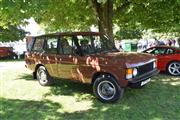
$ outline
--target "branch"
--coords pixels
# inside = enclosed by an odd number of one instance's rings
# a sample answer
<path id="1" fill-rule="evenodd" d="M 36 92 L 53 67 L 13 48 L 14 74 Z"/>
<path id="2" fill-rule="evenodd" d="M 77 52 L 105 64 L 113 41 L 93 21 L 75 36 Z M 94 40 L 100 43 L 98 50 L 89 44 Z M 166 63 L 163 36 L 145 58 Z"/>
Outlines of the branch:
<path id="1" fill-rule="evenodd" d="M 131 1 L 129 0 L 125 0 L 125 1 L 121 6 L 117 7 L 116 13 L 121 11 L 128 7 L 130 5 Z"/>

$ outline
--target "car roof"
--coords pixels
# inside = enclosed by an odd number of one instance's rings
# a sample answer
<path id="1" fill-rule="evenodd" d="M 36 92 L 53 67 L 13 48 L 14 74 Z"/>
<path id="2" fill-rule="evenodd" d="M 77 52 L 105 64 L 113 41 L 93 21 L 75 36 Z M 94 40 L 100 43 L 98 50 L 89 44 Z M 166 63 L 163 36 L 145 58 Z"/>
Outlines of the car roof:
<path id="1" fill-rule="evenodd" d="M 80 35 L 100 35 L 100 33 L 98 32 L 57 32 L 57 33 L 43 34 L 44 35 L 34 36 L 35 37 L 43 37 L 48 36 L 46 37 L 50 36 L 48 37 L 53 36 L 67 36 Z"/>
<path id="2" fill-rule="evenodd" d="M 174 50 L 180 52 L 180 48 L 179 47 L 169 46 L 162 45 L 160 46 L 156 46 L 149 48 L 145 50 L 144 51 L 148 50 L 152 48 L 169 48 Z"/>

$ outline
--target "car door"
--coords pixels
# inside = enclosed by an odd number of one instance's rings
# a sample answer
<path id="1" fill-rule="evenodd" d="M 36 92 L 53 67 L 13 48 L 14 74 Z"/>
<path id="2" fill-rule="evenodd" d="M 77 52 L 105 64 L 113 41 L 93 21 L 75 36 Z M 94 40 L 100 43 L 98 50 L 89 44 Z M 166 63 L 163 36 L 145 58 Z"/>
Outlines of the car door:
<path id="1" fill-rule="evenodd" d="M 92 67 L 87 61 L 93 58 L 89 55 L 89 52 L 92 50 L 87 50 L 88 48 L 88 46 L 86 46 L 84 44 L 86 43 L 82 43 L 80 39 L 81 38 L 82 40 L 82 36 L 78 39 L 78 37 L 76 36 L 69 37 L 65 36 L 62 36 L 60 40 L 58 60 L 59 61 L 58 68 L 60 78 L 67 79 L 69 79 L 85 83 L 91 82 L 89 81 L 91 80 L 87 78 L 90 78 L 92 74 L 94 69 Z M 82 48 L 84 47 L 84 49 Z"/>
<path id="2" fill-rule="evenodd" d="M 44 51 L 41 56 L 42 56 L 41 59 L 41 61 L 45 66 L 47 70 L 51 76 L 58 77 L 58 69 L 57 65 L 58 65 L 57 53 L 58 37 L 56 36 L 49 36 L 51 37 L 46 37 L 44 47 Z"/>
<path id="3" fill-rule="evenodd" d="M 74 36 L 73 39 L 75 48 L 73 49 L 74 51 L 73 60 L 74 64 L 76 64 L 73 68 L 72 72 L 76 79 L 81 82 L 84 83 L 91 83 L 93 73 L 96 71 L 95 64 L 98 60 L 96 56 L 95 55 L 94 42 L 95 42 L 93 37 L 90 35 L 76 35 L 78 36 Z M 97 40 L 96 43 L 98 42 Z"/>
<path id="4" fill-rule="evenodd" d="M 59 42 L 58 53 L 57 57 L 58 63 L 58 73 L 60 78 L 64 79 L 73 80 L 77 80 L 76 75 L 75 76 L 73 71 L 74 71 L 77 65 L 75 61 L 75 58 L 73 54 L 73 47 L 72 36 L 61 36 Z"/>
<path id="5" fill-rule="evenodd" d="M 155 55 L 157 59 L 157 66 L 159 70 L 163 70 L 165 66 L 166 61 L 167 63 L 167 58 L 166 60 L 167 56 L 166 54 L 167 48 L 161 47 L 163 48 L 157 48 L 151 52 L 151 53 Z"/>

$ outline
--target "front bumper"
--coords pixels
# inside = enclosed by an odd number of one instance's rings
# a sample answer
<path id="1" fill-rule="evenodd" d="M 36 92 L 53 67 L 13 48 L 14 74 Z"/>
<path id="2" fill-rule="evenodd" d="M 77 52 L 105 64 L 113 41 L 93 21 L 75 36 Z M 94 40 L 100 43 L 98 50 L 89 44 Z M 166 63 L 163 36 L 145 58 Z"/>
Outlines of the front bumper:
<path id="1" fill-rule="evenodd" d="M 135 78 L 132 78 L 132 79 L 128 81 L 128 86 L 131 87 L 135 88 L 138 87 L 142 87 L 141 83 L 146 80 L 159 73 L 159 70 L 155 69 L 154 70 L 142 75 Z"/>

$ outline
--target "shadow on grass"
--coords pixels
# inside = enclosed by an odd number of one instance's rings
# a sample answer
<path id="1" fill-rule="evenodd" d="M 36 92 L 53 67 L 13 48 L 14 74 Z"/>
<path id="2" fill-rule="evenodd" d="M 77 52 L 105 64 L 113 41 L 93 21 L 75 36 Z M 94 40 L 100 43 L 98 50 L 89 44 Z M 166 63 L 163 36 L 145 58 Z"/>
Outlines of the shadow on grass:
<path id="1" fill-rule="evenodd" d="M 123 99 L 114 104 L 105 104 L 98 101 L 98 100 L 87 97 L 86 100 L 92 101 L 91 108 L 83 111 L 77 111 L 69 113 L 70 112 L 61 112 L 64 106 L 59 103 L 55 103 L 51 101 L 46 100 L 42 101 L 33 101 L 14 99 L 15 100 L 9 99 L 0 99 L 1 106 L 0 117 L 4 120 L 18 120 L 22 119 L 33 120 L 42 120 L 46 119 L 59 120 L 88 120 L 92 119 L 105 120 L 103 119 L 110 120 L 147 120 L 180 120 L 180 84 L 171 85 L 175 80 L 176 82 L 179 80 L 178 77 L 172 77 L 159 75 L 154 77 L 151 83 L 146 86 L 142 89 L 132 89 L 128 88 L 125 92 Z M 68 95 L 73 96 L 74 94 L 78 94 L 83 93 L 87 94 L 90 88 L 86 87 L 88 86 L 77 83 L 61 80 L 63 81 L 59 81 L 56 85 L 52 86 L 49 95 Z M 168 83 L 164 83 L 165 80 Z M 79 102 L 84 101 L 83 99 Z M 81 106 L 78 107 L 81 108 Z M 91 96 L 93 95 L 88 95 Z"/>
<path id="2" fill-rule="evenodd" d="M 160 71 L 159 74 L 160 75 L 170 76 L 175 77 L 169 74 L 165 71 Z"/>
<path id="3" fill-rule="evenodd" d="M 59 113 L 56 111 L 61 108 L 61 105 L 58 103 L 54 103 L 50 101 L 30 101 L 26 100 L 12 99 L 8 99 L 0 98 L 0 117 L 3 120 L 36 120 L 53 119 L 60 118 Z"/>
<path id="4" fill-rule="evenodd" d="M 15 80 L 25 80 L 32 81 L 30 80 L 34 81 L 35 81 L 35 80 L 32 75 L 33 74 L 28 74 L 24 73 L 24 74 L 19 75 L 17 79 Z"/>
<path id="5" fill-rule="evenodd" d="M 72 82 L 63 80 L 59 80 L 57 84 L 55 86 L 51 87 L 50 93 L 47 94 L 50 95 L 73 95 L 79 94 L 78 99 L 80 101 L 84 100 L 82 97 L 84 93 L 89 95 L 85 96 L 85 100 L 88 100 L 92 101 L 92 109 L 91 109 L 84 111 L 79 111 L 72 113 L 64 113 L 65 118 L 63 119 L 106 119 L 111 120 L 120 119 L 124 120 L 129 119 L 137 120 L 144 119 L 149 119 L 147 120 L 154 119 L 180 119 L 180 84 L 180 79 L 177 77 L 175 77 L 167 75 L 157 75 L 156 77 L 152 78 L 152 82 L 143 88 L 141 89 L 133 89 L 127 88 L 124 94 L 124 96 L 122 100 L 114 104 L 105 104 L 100 102 L 95 98 L 93 96 L 91 91 L 92 91 L 90 86 Z"/>
<path id="6" fill-rule="evenodd" d="M 87 100 L 92 102 L 91 108 L 83 111 L 78 111 L 70 113 L 66 112 L 57 112 L 64 107 L 58 103 L 54 103 L 51 101 L 41 101 L 43 102 L 20 100 L 2 99 L 0 103 L 3 108 L 0 113 L 0 118 L 9 119 L 19 119 L 23 118 L 28 119 L 36 119 L 40 120 L 49 119 L 58 119 L 77 120 L 81 119 L 83 120 L 88 119 L 92 119 L 123 120 L 133 119 L 134 120 L 145 120 L 143 119 L 152 120 L 179 120 L 180 118 L 180 81 L 179 77 L 175 77 L 167 75 L 156 75 L 148 85 L 141 89 L 133 89 L 127 88 L 121 101 L 114 104 L 105 104 L 100 102 L 95 98 L 94 98 L 92 94 L 92 90 L 91 86 L 83 84 L 77 83 L 67 80 L 58 79 L 55 85 L 51 86 L 49 92 L 44 95 L 45 97 L 54 95 L 56 96 L 60 95 L 71 96 L 77 97 L 77 100 L 81 102 L 82 101 Z M 84 93 L 86 95 L 84 98 Z"/>
<path id="7" fill-rule="evenodd" d="M 50 92 L 45 94 L 44 93 L 44 97 L 54 95 L 62 95 L 71 96 L 76 94 L 76 96 L 77 96 L 79 100 L 86 99 L 87 96 L 89 98 L 94 96 L 91 96 L 92 92 L 92 86 L 88 84 L 83 84 L 79 82 L 75 82 L 71 80 L 62 79 L 58 78 L 54 78 L 55 83 L 52 86 L 51 84 Z M 23 80 L 32 81 L 36 81 L 38 80 L 35 80 L 31 74 L 21 74 L 21 76 L 20 74 L 16 80 Z M 84 94 L 88 94 L 90 95 L 82 96 L 82 95 Z M 36 83 L 39 84 L 38 82 Z"/>
<path id="8" fill-rule="evenodd" d="M 92 86 L 88 84 L 84 84 L 77 82 L 71 81 L 73 80 L 57 79 L 56 77 L 55 82 L 52 86 L 51 85 L 50 92 L 45 94 L 44 97 L 54 95 L 59 95 L 72 96 L 76 95 L 78 98 L 78 100 L 80 100 L 88 98 L 88 99 L 93 97 L 92 94 Z M 86 94 L 86 96 L 82 96 L 85 94 Z"/>

